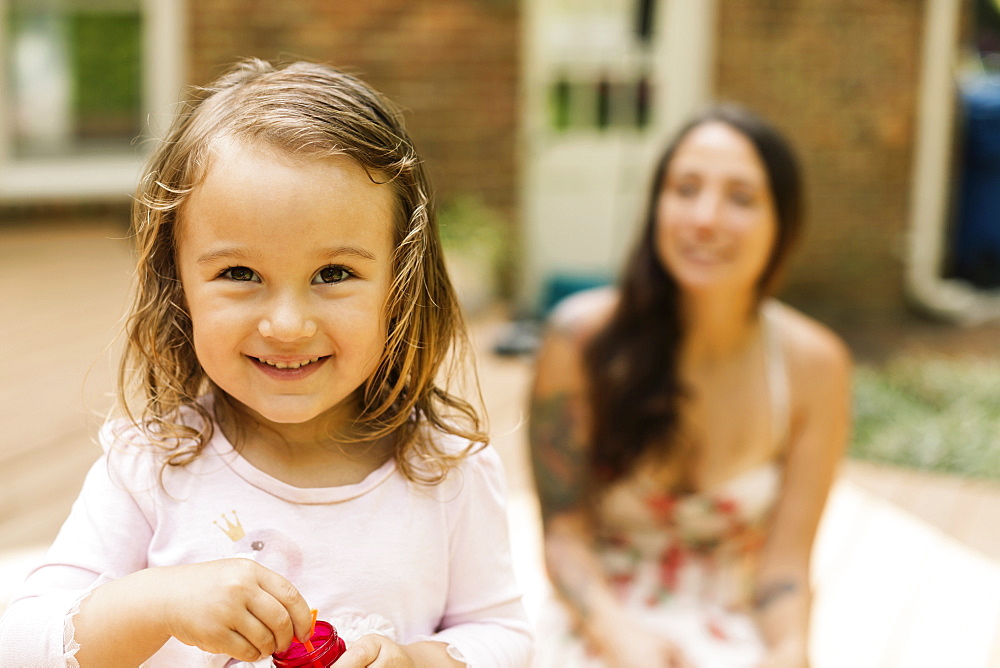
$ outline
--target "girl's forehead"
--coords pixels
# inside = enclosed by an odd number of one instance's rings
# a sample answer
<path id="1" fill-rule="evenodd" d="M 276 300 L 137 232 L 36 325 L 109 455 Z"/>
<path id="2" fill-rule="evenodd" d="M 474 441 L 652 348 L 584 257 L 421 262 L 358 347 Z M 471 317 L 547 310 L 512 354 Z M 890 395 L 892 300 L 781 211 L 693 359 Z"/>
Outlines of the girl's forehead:
<path id="1" fill-rule="evenodd" d="M 317 148 L 310 150 L 287 147 L 274 142 L 261 139 L 250 139 L 238 137 L 231 134 L 220 134 L 209 139 L 205 144 L 205 155 L 202 166 L 206 177 L 217 163 L 230 167 L 235 164 L 271 162 L 281 164 L 289 168 L 305 168 L 331 160 L 341 161 L 346 159 L 360 168 L 359 164 L 344 153 L 333 150 L 322 151 Z"/>
<path id="2" fill-rule="evenodd" d="M 205 173 L 188 196 L 180 212 L 179 241 L 211 232 L 234 237 L 279 235 L 288 243 L 300 240 L 295 234 L 351 236 L 365 229 L 380 236 L 393 237 L 396 205 L 393 185 L 376 182 L 361 165 L 347 155 L 300 155 L 264 144 L 228 140 L 214 142 L 204 164 Z"/>
<path id="3" fill-rule="evenodd" d="M 249 141 L 223 136 L 209 142 L 206 156 L 202 165 L 203 173 L 192 191 L 193 195 L 208 190 L 248 188 L 250 194 L 278 201 L 284 193 L 312 188 L 318 196 L 325 190 L 344 196 L 362 190 L 367 197 L 379 193 L 374 204 L 393 189 L 381 187 L 385 182 L 343 151 L 294 151 L 263 141 Z M 262 192 L 255 188 L 272 184 Z"/>

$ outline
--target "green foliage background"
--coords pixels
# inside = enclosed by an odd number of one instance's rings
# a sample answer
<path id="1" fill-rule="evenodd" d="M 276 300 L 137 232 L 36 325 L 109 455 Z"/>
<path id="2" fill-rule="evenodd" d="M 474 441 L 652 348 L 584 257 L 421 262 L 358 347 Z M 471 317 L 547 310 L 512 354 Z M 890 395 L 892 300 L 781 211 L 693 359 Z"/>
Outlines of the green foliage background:
<path id="1" fill-rule="evenodd" d="M 137 119 L 141 108 L 141 27 L 139 13 L 110 13 L 79 12 L 68 15 L 69 42 L 74 79 L 74 106 L 79 117 L 109 116 Z"/>
<path id="2" fill-rule="evenodd" d="M 974 477 L 1000 480 L 1000 361 L 989 360 L 901 357 L 879 367 L 862 365 L 856 369 L 854 396 L 855 425 L 850 454 L 858 458 Z"/>

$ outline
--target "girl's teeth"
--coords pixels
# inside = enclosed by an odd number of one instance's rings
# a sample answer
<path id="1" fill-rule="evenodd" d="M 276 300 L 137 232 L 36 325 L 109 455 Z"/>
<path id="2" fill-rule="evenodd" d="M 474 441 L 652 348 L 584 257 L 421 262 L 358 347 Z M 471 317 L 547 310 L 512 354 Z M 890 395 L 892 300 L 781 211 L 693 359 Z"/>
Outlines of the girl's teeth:
<path id="1" fill-rule="evenodd" d="M 278 369 L 296 369 L 319 360 L 319 356 L 305 361 L 299 362 L 283 363 L 285 362 L 274 362 L 264 359 L 260 359 L 261 362 Z"/>

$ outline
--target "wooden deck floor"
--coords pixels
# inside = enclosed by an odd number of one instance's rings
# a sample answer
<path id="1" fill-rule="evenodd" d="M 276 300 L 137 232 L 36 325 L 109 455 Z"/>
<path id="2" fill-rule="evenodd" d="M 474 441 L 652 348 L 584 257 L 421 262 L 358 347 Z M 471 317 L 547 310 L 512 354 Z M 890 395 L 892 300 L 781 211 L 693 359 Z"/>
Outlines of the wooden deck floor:
<path id="1" fill-rule="evenodd" d="M 1000 667 L 1000 486 L 847 461 L 843 467 L 822 524 L 816 551 L 814 579 L 817 591 L 812 653 L 815 668 Z M 119 226 L 111 224 L 0 228 L 0 339 L 6 364 L 0 379 L 0 419 L 5 426 L 0 442 L 0 611 L 13 586 L 55 534 L 98 450 L 93 438 L 104 411 L 111 405 L 113 346 L 109 346 L 125 304 L 130 269 L 129 252 Z M 488 353 L 503 323 L 488 315 L 474 320 L 473 338 L 480 352 L 480 373 L 496 446 L 507 465 L 512 533 L 519 572 L 529 609 L 534 609 L 547 587 L 541 567 L 537 503 L 532 493 L 525 441 L 524 398 L 530 371 L 529 361 L 495 357 Z"/>

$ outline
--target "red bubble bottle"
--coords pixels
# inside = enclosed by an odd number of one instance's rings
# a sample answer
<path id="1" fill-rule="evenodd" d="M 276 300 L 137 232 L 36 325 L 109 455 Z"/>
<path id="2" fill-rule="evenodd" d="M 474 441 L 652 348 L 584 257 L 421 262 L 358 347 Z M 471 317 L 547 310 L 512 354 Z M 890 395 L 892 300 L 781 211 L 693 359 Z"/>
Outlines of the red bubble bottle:
<path id="1" fill-rule="evenodd" d="M 272 657 L 273 663 L 276 668 L 328 668 L 347 650 L 344 640 L 338 636 L 336 629 L 326 621 L 316 621 L 311 638 L 305 642 L 293 641 L 291 645 L 286 651 L 274 653 Z"/>

